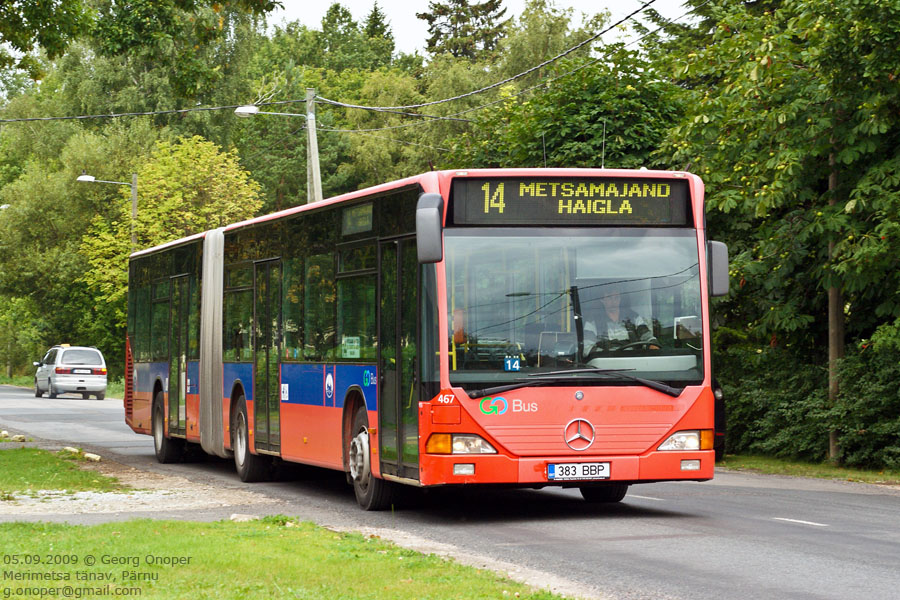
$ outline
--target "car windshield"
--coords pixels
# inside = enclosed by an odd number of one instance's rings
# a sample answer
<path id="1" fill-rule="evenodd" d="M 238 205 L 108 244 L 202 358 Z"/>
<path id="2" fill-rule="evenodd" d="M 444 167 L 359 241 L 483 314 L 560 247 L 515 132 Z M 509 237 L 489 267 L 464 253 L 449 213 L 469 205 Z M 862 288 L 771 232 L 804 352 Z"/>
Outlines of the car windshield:
<path id="1" fill-rule="evenodd" d="M 103 365 L 102 357 L 99 351 L 90 349 L 69 349 L 64 352 L 60 363 L 70 365 Z"/>
<path id="2" fill-rule="evenodd" d="M 519 381 L 524 377 L 573 370 L 572 375 L 591 380 L 589 369 L 620 370 L 631 375 L 683 385 L 702 381 L 702 328 L 697 233 L 691 229 L 633 228 L 603 229 L 446 229 L 445 236 L 451 383 L 470 389 Z M 597 384 L 609 384 L 611 377 L 596 377 Z"/>

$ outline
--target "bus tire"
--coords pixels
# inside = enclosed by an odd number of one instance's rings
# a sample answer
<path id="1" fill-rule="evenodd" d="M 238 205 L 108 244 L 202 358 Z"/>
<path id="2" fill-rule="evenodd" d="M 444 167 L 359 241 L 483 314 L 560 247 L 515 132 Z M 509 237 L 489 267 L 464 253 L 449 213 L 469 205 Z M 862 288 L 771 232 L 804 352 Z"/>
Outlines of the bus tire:
<path id="1" fill-rule="evenodd" d="M 367 411 L 364 405 L 359 407 L 354 415 L 347 453 L 350 470 L 350 476 L 357 501 L 361 508 L 372 511 L 388 509 L 394 502 L 396 489 L 396 484 L 374 477 L 371 470 Z"/>
<path id="2" fill-rule="evenodd" d="M 616 503 L 622 501 L 628 492 L 629 484 L 623 484 L 611 483 L 598 486 L 586 486 L 580 487 L 580 492 L 586 502 L 593 503 Z"/>
<path id="3" fill-rule="evenodd" d="M 158 390 L 154 400 L 152 412 L 152 420 L 151 424 L 154 443 L 155 452 L 158 462 L 165 464 L 180 462 L 183 456 L 184 446 L 183 440 L 175 438 L 166 437 L 165 432 L 164 405 L 164 396 L 162 390 Z"/>
<path id="4" fill-rule="evenodd" d="M 264 456 L 250 453 L 249 430 L 246 403 L 243 393 L 237 400 L 237 411 L 233 418 L 232 431 L 233 438 L 232 446 L 236 470 L 242 482 L 257 482 L 265 479 L 268 471 L 269 464 Z"/>

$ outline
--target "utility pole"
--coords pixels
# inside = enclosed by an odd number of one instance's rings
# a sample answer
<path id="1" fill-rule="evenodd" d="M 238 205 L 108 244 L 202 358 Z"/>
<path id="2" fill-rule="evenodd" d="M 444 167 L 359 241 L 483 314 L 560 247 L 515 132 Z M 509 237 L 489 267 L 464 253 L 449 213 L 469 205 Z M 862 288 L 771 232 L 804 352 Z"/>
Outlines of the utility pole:
<path id="1" fill-rule="evenodd" d="M 131 227 L 131 249 L 132 253 L 136 251 L 137 245 L 136 227 L 138 206 L 137 185 L 138 176 L 137 172 L 132 174 L 131 191 L 132 214 Z"/>
<path id="2" fill-rule="evenodd" d="M 306 203 L 317 202 L 323 199 L 322 195 L 321 178 L 318 149 L 315 112 L 315 97 L 316 93 L 314 88 L 307 88 L 306 95 L 307 127 L 307 188 L 308 194 Z"/>

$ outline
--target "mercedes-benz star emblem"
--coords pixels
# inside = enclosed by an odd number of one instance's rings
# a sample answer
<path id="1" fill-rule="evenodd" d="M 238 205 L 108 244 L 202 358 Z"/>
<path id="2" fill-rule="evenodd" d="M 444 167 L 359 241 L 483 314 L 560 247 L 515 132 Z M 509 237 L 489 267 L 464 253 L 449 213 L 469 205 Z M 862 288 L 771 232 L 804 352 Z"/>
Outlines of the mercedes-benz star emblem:
<path id="1" fill-rule="evenodd" d="M 569 448 L 576 451 L 583 451 L 588 449 L 593 444 L 595 436 L 595 431 L 593 425 L 588 421 L 584 419 L 574 419 L 567 424 L 564 431 L 564 439 Z"/>

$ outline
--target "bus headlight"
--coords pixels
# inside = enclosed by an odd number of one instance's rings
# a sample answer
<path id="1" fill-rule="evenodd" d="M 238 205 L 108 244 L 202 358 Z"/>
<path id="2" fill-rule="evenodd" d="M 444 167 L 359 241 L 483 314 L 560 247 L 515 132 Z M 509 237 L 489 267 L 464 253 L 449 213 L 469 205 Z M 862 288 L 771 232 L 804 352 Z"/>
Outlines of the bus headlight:
<path id="1" fill-rule="evenodd" d="M 672 435 L 657 448 L 661 451 L 683 451 L 710 450 L 713 448 L 714 436 L 714 430 L 703 430 L 681 431 Z"/>
<path id="2" fill-rule="evenodd" d="M 497 454 L 496 449 L 488 442 L 479 436 L 472 434 L 458 434 L 436 433 L 431 435 L 426 443 L 426 452 L 434 454 Z"/>

